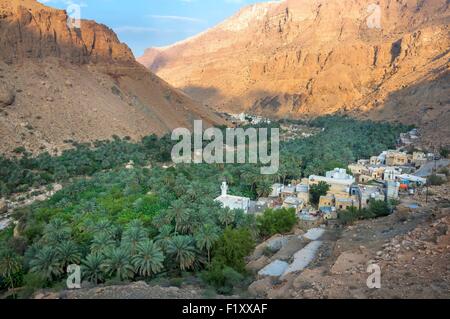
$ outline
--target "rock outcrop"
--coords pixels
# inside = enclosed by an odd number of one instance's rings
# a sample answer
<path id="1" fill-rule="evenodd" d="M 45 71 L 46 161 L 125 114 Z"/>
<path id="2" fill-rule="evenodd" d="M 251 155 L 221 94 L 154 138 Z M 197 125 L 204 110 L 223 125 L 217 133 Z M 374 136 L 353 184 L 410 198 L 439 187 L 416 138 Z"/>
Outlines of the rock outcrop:
<path id="1" fill-rule="evenodd" d="M 115 33 L 107 27 L 92 21 L 83 20 L 80 28 L 70 28 L 68 24 L 68 17 L 65 11 L 45 7 L 34 1 L 28 0 L 9 0 L 0 2 L 0 29 L 2 35 L 0 39 L 0 58 L 8 63 L 18 62 L 26 58 L 35 58 L 56 57 L 72 63 L 96 63 L 100 62 L 107 63 L 116 62 L 134 64 L 134 57 L 131 51 L 127 46 L 119 41 Z"/>
<path id="2" fill-rule="evenodd" d="M 349 0 L 286 0 L 278 2 L 268 2 L 249 6 L 221 24 L 195 37 L 168 47 L 150 50 L 138 60 L 176 87 L 180 88 L 195 98 L 219 110 L 231 112 L 247 111 L 275 117 L 303 117 L 341 112 L 374 119 L 393 120 L 418 124 L 426 128 L 437 126 L 447 132 L 442 137 L 450 136 L 447 128 L 450 121 L 449 78 L 450 39 L 449 34 L 450 13 L 448 0 L 421 1 L 417 0 L 383 0 L 375 2 L 370 0 L 355 1 Z"/>

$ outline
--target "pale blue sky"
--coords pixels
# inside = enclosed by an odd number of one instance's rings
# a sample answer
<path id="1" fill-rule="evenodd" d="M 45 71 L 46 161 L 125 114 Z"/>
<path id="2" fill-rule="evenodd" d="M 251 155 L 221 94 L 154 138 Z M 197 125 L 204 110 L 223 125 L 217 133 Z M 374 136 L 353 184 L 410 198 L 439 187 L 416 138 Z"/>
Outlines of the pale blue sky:
<path id="1" fill-rule="evenodd" d="M 140 56 L 146 48 L 154 46 L 165 46 L 194 35 L 217 24 L 238 11 L 241 7 L 258 2 L 264 2 L 268 0 L 165 0 L 39 0 L 48 5 L 62 9 L 66 9 L 69 4 L 73 3 L 81 5 L 81 18 L 86 19 L 91 19 L 107 25 L 115 30 L 122 41 L 128 44 L 136 56 Z"/>

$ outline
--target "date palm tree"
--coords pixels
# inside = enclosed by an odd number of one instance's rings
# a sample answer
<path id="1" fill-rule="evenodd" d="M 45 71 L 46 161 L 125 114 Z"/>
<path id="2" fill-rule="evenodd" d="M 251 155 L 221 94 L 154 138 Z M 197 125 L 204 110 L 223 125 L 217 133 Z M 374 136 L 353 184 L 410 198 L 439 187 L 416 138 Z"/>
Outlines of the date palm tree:
<path id="1" fill-rule="evenodd" d="M 179 268 L 183 271 L 192 268 L 194 264 L 196 255 L 196 251 L 193 242 L 193 238 L 190 236 L 174 236 L 171 240 L 167 249 L 168 253 L 175 261 Z"/>
<path id="2" fill-rule="evenodd" d="M 116 241 L 112 239 L 112 238 L 109 233 L 104 232 L 102 232 L 95 235 L 93 240 L 92 241 L 90 248 L 92 254 L 102 254 L 116 246 Z"/>
<path id="3" fill-rule="evenodd" d="M 79 249 L 77 245 L 72 241 L 65 241 L 58 245 L 56 249 L 57 251 L 58 257 L 63 268 L 63 271 L 68 265 L 75 264 L 79 264 L 81 260 L 81 254 Z"/>
<path id="4" fill-rule="evenodd" d="M 172 238 L 173 232 L 173 227 L 170 225 L 165 225 L 159 229 L 159 233 L 156 238 L 156 244 L 165 252 L 166 252 Z"/>
<path id="5" fill-rule="evenodd" d="M 100 254 L 89 254 L 86 258 L 82 263 L 82 267 L 81 267 L 83 278 L 87 280 L 92 283 L 97 284 L 100 282 L 104 281 L 104 273 L 102 269 L 102 265 L 104 261 L 104 257 Z"/>
<path id="6" fill-rule="evenodd" d="M 164 256 L 160 248 L 152 241 L 146 240 L 138 245 L 137 249 L 137 253 L 132 259 L 133 264 L 136 268 L 136 270 L 141 276 L 148 277 L 159 272 L 163 269 Z"/>
<path id="7" fill-rule="evenodd" d="M 122 247 L 111 249 L 106 255 L 106 257 L 101 266 L 101 269 L 110 276 L 115 277 L 120 280 L 126 280 L 132 278 L 134 275 L 134 268 L 131 262 L 131 255 L 128 249 Z"/>
<path id="8" fill-rule="evenodd" d="M 52 247 L 46 246 L 39 250 L 30 263 L 30 268 L 31 272 L 38 273 L 42 274 L 46 279 L 50 281 L 55 278 L 62 274 L 62 268 L 57 251 Z"/>
<path id="9" fill-rule="evenodd" d="M 169 208 L 168 213 L 169 218 L 175 222 L 175 230 L 178 232 L 182 231 L 181 230 L 181 225 L 185 223 L 189 218 L 189 215 L 187 210 L 184 204 L 181 200 L 178 200 L 173 203 L 171 207 Z"/>
<path id="10" fill-rule="evenodd" d="M 272 183 L 267 179 L 263 179 L 259 182 L 258 182 L 256 190 L 258 195 L 258 197 L 265 197 L 270 195 L 272 191 Z"/>
<path id="11" fill-rule="evenodd" d="M 197 246 L 200 250 L 206 249 L 208 256 L 208 262 L 209 264 L 211 260 L 210 256 L 210 252 L 212 248 L 215 243 L 220 237 L 219 232 L 219 228 L 216 226 L 208 224 L 206 224 L 201 227 L 195 235 L 195 238 Z"/>
<path id="12" fill-rule="evenodd" d="M 235 213 L 234 211 L 227 208 L 223 209 L 222 209 L 219 215 L 219 221 L 226 227 L 227 227 L 235 222 Z"/>
<path id="13" fill-rule="evenodd" d="M 109 220 L 105 219 L 101 219 L 92 226 L 92 231 L 95 233 L 105 233 L 109 235 L 110 237 L 114 237 L 115 233 L 116 233 L 116 229 L 113 224 Z"/>
<path id="14" fill-rule="evenodd" d="M 53 219 L 50 223 L 45 226 L 43 238 L 46 243 L 51 244 L 55 244 L 55 245 L 61 242 L 65 241 L 69 239 L 71 234 L 71 229 L 66 222 L 61 219 L 57 218 Z"/>
<path id="15" fill-rule="evenodd" d="M 148 234 L 146 230 L 142 227 L 140 227 L 136 225 L 132 225 L 131 227 L 127 228 L 123 234 L 122 240 L 122 244 L 129 249 L 133 256 L 136 252 L 138 244 L 148 239 Z"/>
<path id="16" fill-rule="evenodd" d="M 13 252 L 9 250 L 5 250 L 0 253 L 0 275 L 8 280 L 9 285 L 14 291 L 14 280 L 13 275 L 17 274 L 22 268 L 22 263 L 21 259 L 18 255 Z M 13 296 L 15 297 L 15 292 Z"/>

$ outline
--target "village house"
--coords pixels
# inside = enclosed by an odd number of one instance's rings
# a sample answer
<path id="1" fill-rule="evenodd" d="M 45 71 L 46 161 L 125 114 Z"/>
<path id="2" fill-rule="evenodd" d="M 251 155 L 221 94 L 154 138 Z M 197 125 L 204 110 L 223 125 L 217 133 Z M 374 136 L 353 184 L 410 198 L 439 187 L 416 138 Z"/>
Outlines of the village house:
<path id="1" fill-rule="evenodd" d="M 326 207 L 334 207 L 335 205 L 335 197 L 332 195 L 324 195 L 326 196 L 321 196 L 319 202 L 319 208 Z"/>
<path id="2" fill-rule="evenodd" d="M 319 208 L 321 211 L 330 207 L 337 211 L 347 210 L 351 207 L 359 207 L 359 202 L 358 197 L 349 193 L 351 192 L 338 192 L 336 193 L 330 192 L 325 196 L 321 196 L 319 203 Z"/>
<path id="3" fill-rule="evenodd" d="M 281 192 L 281 198 L 284 200 L 289 197 L 295 197 L 296 195 L 296 187 L 291 185 L 283 187 L 283 188 Z"/>
<path id="4" fill-rule="evenodd" d="M 386 183 L 386 193 L 387 199 L 392 200 L 397 200 L 399 197 L 400 183 L 395 181 L 389 181 L 387 182 Z"/>
<path id="5" fill-rule="evenodd" d="M 397 176 L 402 174 L 402 170 L 401 169 L 390 167 L 392 168 L 386 168 L 386 169 L 383 176 L 383 180 L 386 181 L 395 181 L 397 178 Z"/>
<path id="6" fill-rule="evenodd" d="M 326 177 L 314 175 L 309 176 L 309 186 L 314 185 L 319 183 L 324 182 L 330 185 L 330 191 L 335 192 L 348 192 L 351 185 L 356 182 L 355 178 L 347 173 L 345 169 L 340 169 L 338 168 L 334 170 L 326 173 Z"/>
<path id="7" fill-rule="evenodd" d="M 414 152 L 412 156 L 412 163 L 416 166 L 414 167 L 418 168 L 427 163 L 428 159 L 426 154 L 422 152 Z"/>
<path id="8" fill-rule="evenodd" d="M 270 195 L 271 198 L 278 198 L 280 197 L 282 192 L 284 188 L 284 185 L 282 184 L 277 183 L 272 185 L 272 191 Z"/>
<path id="9" fill-rule="evenodd" d="M 387 151 L 383 151 L 379 156 L 374 156 L 370 158 L 370 165 L 385 165 L 386 163 L 386 161 Z"/>
<path id="10" fill-rule="evenodd" d="M 388 151 L 386 155 L 386 158 L 385 165 L 390 166 L 406 166 L 412 163 L 412 156 L 408 156 L 408 154 L 403 152 L 395 151 Z"/>
<path id="11" fill-rule="evenodd" d="M 221 203 L 224 208 L 228 208 L 232 210 L 242 210 L 246 213 L 248 213 L 250 208 L 251 200 L 249 199 L 251 198 L 228 195 L 228 186 L 226 182 L 223 182 L 221 187 L 222 193 L 222 195 L 215 199 L 215 201 Z"/>
<path id="12" fill-rule="evenodd" d="M 423 186 L 427 184 L 427 180 L 428 179 L 409 174 L 404 174 L 396 176 L 396 181 L 397 181 L 404 185 L 412 186 L 416 186 L 418 187 Z"/>
<path id="13" fill-rule="evenodd" d="M 304 202 L 300 199 L 292 196 L 293 197 L 287 197 L 284 201 L 282 207 L 287 209 L 291 209 L 291 208 L 295 209 L 296 214 L 297 214 L 303 210 L 304 206 Z"/>
<path id="14" fill-rule="evenodd" d="M 339 211 L 346 210 L 352 207 L 357 207 L 358 205 L 357 201 L 353 198 L 349 197 L 336 197 L 335 200 L 335 209 Z"/>
<path id="15" fill-rule="evenodd" d="M 356 185 L 358 186 L 352 188 L 352 195 L 357 196 L 358 198 L 358 202 L 356 206 L 360 205 L 359 206 L 360 209 L 365 208 L 369 205 L 371 200 L 380 201 L 384 201 L 386 200 L 386 196 L 385 194 L 382 186 L 370 185 Z"/>
<path id="16" fill-rule="evenodd" d="M 298 198 L 304 202 L 305 204 L 309 204 L 310 200 L 309 187 L 307 184 L 298 184 L 296 187 L 297 198 Z"/>
<path id="17" fill-rule="evenodd" d="M 355 175 L 367 175 L 369 174 L 368 165 L 362 164 L 358 162 L 357 164 L 350 164 L 348 167 L 348 168 L 354 176 Z"/>
<path id="18" fill-rule="evenodd" d="M 335 208 L 333 207 L 324 207 L 321 211 L 321 212 L 323 215 L 323 219 L 327 221 L 329 220 L 333 220 L 338 218 L 338 214 Z"/>
<path id="19" fill-rule="evenodd" d="M 407 146 L 412 144 L 420 138 L 420 132 L 416 129 L 414 129 L 407 133 L 401 133 L 400 136 L 400 143 L 403 145 Z"/>

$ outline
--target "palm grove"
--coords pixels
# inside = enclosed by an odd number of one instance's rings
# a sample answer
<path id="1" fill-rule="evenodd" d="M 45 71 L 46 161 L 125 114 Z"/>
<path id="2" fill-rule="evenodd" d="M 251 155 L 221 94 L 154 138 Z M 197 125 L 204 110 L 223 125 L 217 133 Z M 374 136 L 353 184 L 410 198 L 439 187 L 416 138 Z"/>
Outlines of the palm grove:
<path id="1" fill-rule="evenodd" d="M 220 207 L 214 200 L 220 193 L 219 185 L 224 179 L 229 183 L 231 193 L 256 198 L 270 194 L 272 182 L 285 182 L 313 174 L 320 174 L 335 167 L 344 167 L 350 162 L 373 155 L 394 146 L 399 133 L 406 130 L 405 126 L 356 120 L 344 117 L 330 116 L 314 120 L 306 124 L 323 129 L 311 138 L 293 140 L 281 144 L 280 171 L 274 176 L 260 175 L 259 167 L 252 165 L 208 165 L 204 164 L 180 165 L 166 169 L 160 164 L 169 161 L 172 142 L 168 136 L 160 138 L 150 136 L 135 144 L 127 138 L 81 145 L 74 143 L 74 148 L 55 158 L 45 153 L 34 158 L 23 149 L 17 149 L 17 158 L 0 158 L 0 190 L 3 196 L 60 181 L 65 187 L 49 200 L 16 210 L 15 217 L 19 222 L 20 236 L 13 236 L 12 227 L 0 233 L 0 284 L 4 287 L 23 287 L 20 291 L 25 296 L 40 288 L 62 285 L 66 277 L 67 265 L 81 264 L 83 279 L 94 284 L 135 280 L 155 280 L 163 278 L 179 278 L 188 275 L 197 277 L 205 285 L 215 287 L 219 293 L 232 293 L 233 287 L 245 284 L 245 259 L 253 250 L 255 243 L 276 233 L 289 232 L 296 222 L 294 211 L 267 211 L 263 216 L 256 218 L 241 211 L 234 211 Z M 131 160 L 135 161 L 135 169 L 123 169 L 124 164 Z M 150 161 L 154 168 L 145 168 Z"/>

